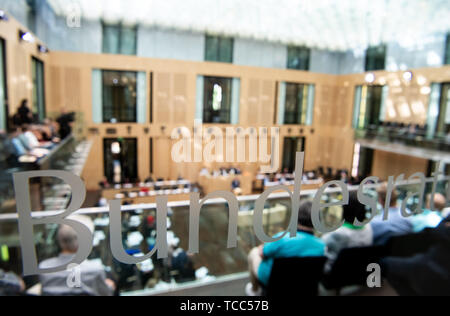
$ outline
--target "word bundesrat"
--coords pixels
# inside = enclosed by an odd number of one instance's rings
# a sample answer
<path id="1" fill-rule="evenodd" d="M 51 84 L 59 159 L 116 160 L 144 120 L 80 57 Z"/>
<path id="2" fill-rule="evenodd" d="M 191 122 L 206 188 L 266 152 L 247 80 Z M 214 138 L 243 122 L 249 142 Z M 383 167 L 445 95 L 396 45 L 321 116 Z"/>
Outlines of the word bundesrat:
<path id="1" fill-rule="evenodd" d="M 17 173 L 13 175 L 15 192 L 17 204 L 19 231 L 23 263 L 24 276 L 64 271 L 70 265 L 82 263 L 91 253 L 93 245 L 93 235 L 89 229 L 80 222 L 70 218 L 70 215 L 80 209 L 86 197 L 86 189 L 82 179 L 66 171 L 51 171 L 34 171 Z M 253 221 L 254 232 L 260 241 L 266 243 L 277 241 L 289 233 L 291 237 L 295 237 L 296 233 L 304 159 L 304 152 L 296 153 L 295 183 L 293 192 L 287 186 L 279 185 L 266 190 L 255 202 Z M 51 224 L 68 225 L 76 231 L 79 241 L 79 249 L 72 261 L 62 266 L 45 269 L 39 269 L 34 242 L 34 235 L 33 226 L 43 224 Z M 110 200 L 110 245 L 113 256 L 119 261 L 125 264 L 135 264 L 149 259 L 157 252 L 158 258 L 166 258 L 168 254 L 167 231 L 166 223 L 168 196 L 158 196 L 156 200 L 157 216 L 157 235 L 155 247 L 146 255 L 139 257 L 129 256 L 124 249 L 122 244 L 121 213 L 121 200 Z M 29 179 L 40 177 L 51 177 L 60 179 L 71 186 L 72 194 L 71 202 L 66 210 L 57 215 L 36 217 L 32 216 L 29 188 Z M 188 253 L 199 253 L 199 224 L 200 210 L 207 200 L 214 198 L 224 198 L 228 205 L 229 215 L 227 248 L 237 248 L 237 235 L 239 204 L 235 195 L 230 192 L 218 191 L 208 195 L 201 201 L 198 193 L 190 193 L 189 241 Z M 269 195 L 277 191 L 287 191 L 291 199 L 291 216 L 287 230 L 284 234 L 276 238 L 266 235 L 263 228 L 263 212 L 265 203 Z M 349 200 L 349 193 L 347 185 L 340 181 L 332 181 L 323 185 L 317 192 L 314 198 L 311 214 L 315 229 L 323 233 L 334 231 L 343 225 L 343 221 L 332 228 L 322 222 L 321 210 L 326 207 L 347 205 Z M 403 202 L 401 208 L 402 215 L 406 217 L 422 212 L 426 183 L 425 176 L 421 173 L 415 173 L 408 180 L 417 178 L 421 180 L 421 190 L 416 193 L 409 193 Z M 362 226 L 370 222 L 377 213 L 377 199 L 364 193 L 365 186 L 370 183 L 377 183 L 380 179 L 376 177 L 367 177 L 359 186 L 357 194 L 359 202 L 371 208 L 371 217 L 364 222 L 355 221 L 354 225 Z M 321 204 L 322 196 L 330 186 L 338 186 L 342 193 L 342 200 Z M 388 210 L 390 203 L 390 195 L 400 181 L 404 180 L 404 174 L 396 178 L 389 176 L 388 185 L 388 197 L 384 211 L 384 220 L 388 220 Z M 406 207 L 408 200 L 414 197 L 419 197 L 418 207 L 412 212 L 408 211 Z M 438 178 L 440 175 L 438 166 L 434 175 L 432 194 L 435 195 Z"/>

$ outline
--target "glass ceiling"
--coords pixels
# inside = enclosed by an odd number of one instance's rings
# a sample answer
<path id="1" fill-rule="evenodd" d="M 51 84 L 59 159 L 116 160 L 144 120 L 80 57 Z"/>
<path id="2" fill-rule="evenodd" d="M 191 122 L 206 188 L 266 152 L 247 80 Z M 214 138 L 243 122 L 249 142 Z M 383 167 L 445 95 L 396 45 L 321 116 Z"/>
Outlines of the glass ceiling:
<path id="1" fill-rule="evenodd" d="M 121 22 L 128 25 L 137 24 L 156 27 L 232 36 L 298 45 L 306 45 L 310 47 L 335 51 L 362 50 L 371 45 L 390 42 L 396 42 L 406 48 L 419 45 L 423 45 L 450 30 L 450 1 L 446 0 L 267 0 L 93 0 L 47 0 L 58 15 L 63 16 L 79 12 L 83 19 L 94 20 L 102 19 L 107 23 Z"/>

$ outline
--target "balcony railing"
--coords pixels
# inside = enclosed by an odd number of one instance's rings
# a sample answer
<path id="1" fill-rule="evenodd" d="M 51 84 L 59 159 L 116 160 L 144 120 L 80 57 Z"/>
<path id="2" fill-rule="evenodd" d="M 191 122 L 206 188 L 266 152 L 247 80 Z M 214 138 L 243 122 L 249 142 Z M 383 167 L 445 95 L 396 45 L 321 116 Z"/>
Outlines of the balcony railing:
<path id="1" fill-rule="evenodd" d="M 371 140 L 374 139 L 391 143 L 397 143 L 409 146 L 435 150 L 440 151 L 450 151 L 450 135 L 435 134 L 430 136 L 424 129 L 415 129 L 407 126 L 403 127 L 394 127 L 386 126 L 370 125 L 364 129 L 357 129 L 355 132 L 355 139 L 367 139 Z"/>

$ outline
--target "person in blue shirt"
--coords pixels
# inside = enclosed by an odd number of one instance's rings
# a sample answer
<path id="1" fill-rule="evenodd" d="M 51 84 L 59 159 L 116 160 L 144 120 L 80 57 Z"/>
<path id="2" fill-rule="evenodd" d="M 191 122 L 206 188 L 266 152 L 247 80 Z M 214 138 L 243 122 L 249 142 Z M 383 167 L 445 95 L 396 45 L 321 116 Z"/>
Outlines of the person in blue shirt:
<path id="1" fill-rule="evenodd" d="M 298 228 L 296 237 L 290 238 L 289 232 L 281 239 L 275 242 L 269 243 L 254 249 L 250 252 L 248 259 L 251 281 L 246 287 L 246 294 L 249 296 L 257 296 L 263 294 L 260 285 L 267 286 L 269 280 L 274 259 L 279 258 L 310 257 L 319 257 L 325 255 L 325 243 L 320 239 L 314 236 L 314 231 L 311 219 L 311 214 L 312 202 L 308 201 L 303 201 L 299 207 Z M 274 237 L 281 235 L 281 233 Z"/>
<path id="2" fill-rule="evenodd" d="M 413 216 L 411 220 L 413 227 L 413 232 L 417 233 L 422 231 L 427 228 L 435 228 L 442 222 L 443 218 L 442 212 L 446 205 L 446 199 L 441 193 L 436 193 L 433 198 L 434 204 L 434 210 L 432 210 L 431 201 L 431 194 L 427 198 L 427 208 L 420 214 Z"/>
<path id="3" fill-rule="evenodd" d="M 405 235 L 413 232 L 413 226 L 410 218 L 403 217 L 397 204 L 398 198 L 398 194 L 395 189 L 392 192 L 391 198 L 389 202 L 388 219 L 386 220 L 383 219 L 383 212 L 372 220 L 371 225 L 373 233 L 373 245 L 384 245 L 393 236 Z M 387 186 L 385 183 L 377 190 L 379 202 L 383 208 L 386 204 L 387 194 Z"/>

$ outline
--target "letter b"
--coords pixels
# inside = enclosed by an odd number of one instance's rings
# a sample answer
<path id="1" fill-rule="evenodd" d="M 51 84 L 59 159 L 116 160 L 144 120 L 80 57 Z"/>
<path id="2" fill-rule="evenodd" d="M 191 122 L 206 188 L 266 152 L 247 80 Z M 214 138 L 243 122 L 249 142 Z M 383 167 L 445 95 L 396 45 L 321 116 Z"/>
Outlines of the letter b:
<path id="1" fill-rule="evenodd" d="M 79 209 L 83 204 L 86 194 L 85 186 L 80 178 L 66 171 L 33 171 L 17 173 L 13 175 L 18 215 L 18 223 L 23 265 L 23 272 L 24 276 L 58 272 L 66 270 L 67 266 L 71 264 L 80 264 L 86 260 L 92 249 L 93 236 L 88 227 L 78 221 L 73 220 L 66 218 L 72 213 Z M 39 269 L 34 241 L 34 231 L 33 226 L 41 224 L 51 224 L 67 225 L 74 229 L 77 234 L 79 247 L 77 252 L 72 261 L 62 266 L 45 269 Z M 69 184 L 72 190 L 72 196 L 70 204 L 66 211 L 57 215 L 38 218 L 33 218 L 31 214 L 31 206 L 29 188 L 29 179 L 40 177 L 51 177 L 60 179 Z"/>

